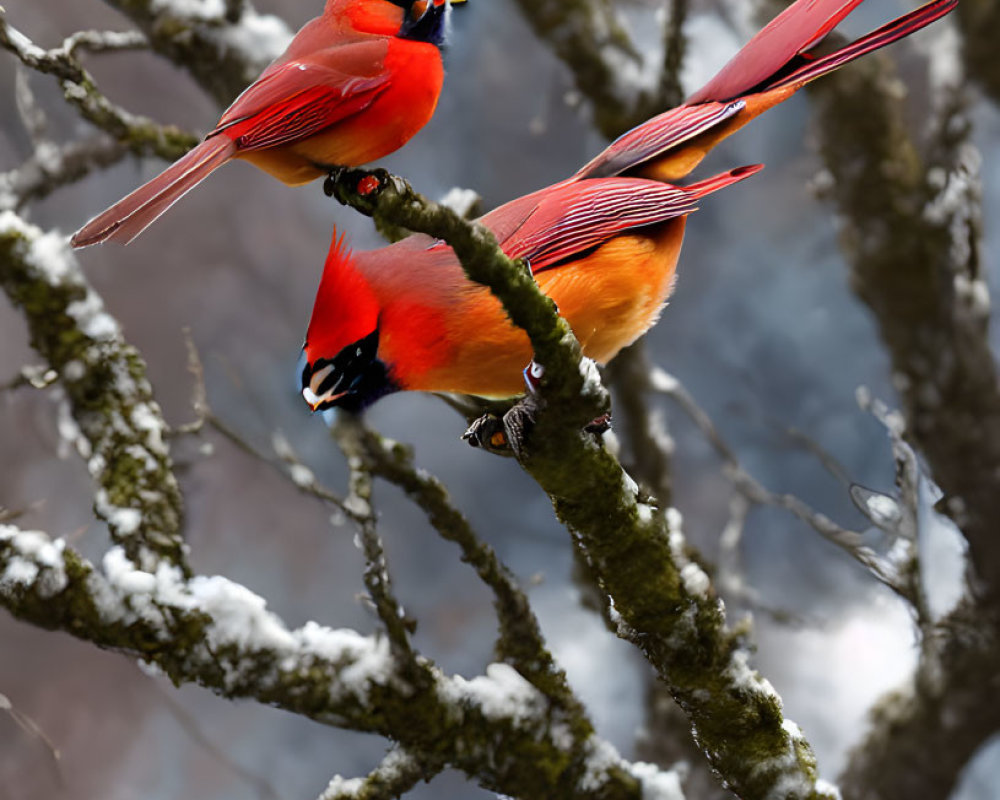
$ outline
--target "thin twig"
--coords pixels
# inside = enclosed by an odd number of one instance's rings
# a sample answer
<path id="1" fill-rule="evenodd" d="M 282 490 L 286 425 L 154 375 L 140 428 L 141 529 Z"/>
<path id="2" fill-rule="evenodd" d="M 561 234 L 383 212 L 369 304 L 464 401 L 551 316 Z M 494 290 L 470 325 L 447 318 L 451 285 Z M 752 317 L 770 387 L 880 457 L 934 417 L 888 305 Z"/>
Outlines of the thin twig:
<path id="1" fill-rule="evenodd" d="M 199 725 L 199 721 L 176 700 L 173 694 L 167 692 L 154 680 L 150 684 L 158 698 L 187 736 L 200 748 L 207 753 L 230 772 L 255 790 L 259 798 L 271 800 L 280 800 L 281 796 L 267 778 L 252 771 L 243 766 L 206 734 Z"/>
<path id="2" fill-rule="evenodd" d="M 362 427 L 359 431 L 360 453 L 373 473 L 400 488 L 424 511 L 432 525 L 442 538 L 458 545 L 462 552 L 462 560 L 471 565 L 484 584 L 493 592 L 500 631 L 497 646 L 497 656 L 512 663 L 524 677 L 549 696 L 557 695 L 566 703 L 576 706 L 582 716 L 584 710 L 567 685 L 564 672 L 556 663 L 546 645 L 537 620 L 527 598 L 508 569 L 498 558 L 494 550 L 479 538 L 464 515 L 451 504 L 446 488 L 438 479 L 415 466 L 410 448 L 383 438 L 373 431 Z"/>
<path id="3" fill-rule="evenodd" d="M 66 784 L 61 767 L 61 753 L 51 739 L 34 719 L 17 709 L 6 695 L 0 693 L 0 711 L 5 712 L 27 736 L 40 742 L 44 747 L 48 756 L 49 767 L 59 788 L 65 788 Z"/>
<path id="4" fill-rule="evenodd" d="M 735 452 L 722 437 L 711 418 L 698 404 L 679 380 L 658 368 L 650 375 L 650 383 L 653 388 L 672 399 L 691 420 L 713 448 L 724 463 L 724 472 L 735 488 L 751 502 L 783 509 L 797 517 L 826 539 L 841 548 L 862 565 L 877 579 L 916 608 L 918 601 L 908 580 L 901 575 L 896 564 L 863 544 L 863 534 L 842 527 L 825 515 L 815 510 L 795 495 L 775 492 L 767 488 L 745 470 Z"/>
<path id="5" fill-rule="evenodd" d="M 394 594 L 383 545 L 377 530 L 377 521 L 372 498 L 372 475 L 364 457 L 362 441 L 364 434 L 363 426 L 357 418 L 351 415 L 339 415 L 331 433 L 347 459 L 350 472 L 348 496 L 344 503 L 344 507 L 360 527 L 362 547 L 366 558 L 364 581 L 375 608 L 385 628 L 395 656 L 403 662 L 413 662 L 416 656 L 409 639 L 410 627 L 403 608 Z"/>

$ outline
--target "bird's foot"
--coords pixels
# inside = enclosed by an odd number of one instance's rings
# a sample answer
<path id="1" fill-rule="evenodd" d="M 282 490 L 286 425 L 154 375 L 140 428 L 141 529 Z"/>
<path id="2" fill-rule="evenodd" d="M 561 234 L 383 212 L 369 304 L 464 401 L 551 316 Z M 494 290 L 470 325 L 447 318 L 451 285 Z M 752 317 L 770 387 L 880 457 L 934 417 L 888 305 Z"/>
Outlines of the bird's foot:
<path id="1" fill-rule="evenodd" d="M 326 196 L 335 198 L 344 203 L 342 194 L 345 190 L 364 198 L 375 198 L 390 183 L 392 176 L 387 170 L 380 168 L 369 170 L 336 166 L 330 168 L 327 176 L 324 181 L 323 190 Z"/>
<path id="2" fill-rule="evenodd" d="M 535 415 L 541 403 L 535 394 L 529 394 L 519 401 L 501 417 L 494 414 L 487 414 L 475 420 L 463 434 L 462 439 L 469 442 L 471 446 L 481 448 L 497 454 L 510 455 L 520 458 L 524 455 L 526 439 L 535 421 Z"/>

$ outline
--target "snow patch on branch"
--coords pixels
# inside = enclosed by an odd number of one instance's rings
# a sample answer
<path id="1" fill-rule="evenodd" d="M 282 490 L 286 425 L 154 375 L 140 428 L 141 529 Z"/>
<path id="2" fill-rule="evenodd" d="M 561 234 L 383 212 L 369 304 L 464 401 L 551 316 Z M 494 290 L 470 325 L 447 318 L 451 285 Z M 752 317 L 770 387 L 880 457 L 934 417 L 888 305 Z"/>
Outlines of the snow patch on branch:
<path id="1" fill-rule="evenodd" d="M 150 7 L 151 12 L 163 18 L 172 18 L 206 26 L 204 32 L 224 50 L 231 50 L 238 53 L 247 66 L 247 81 L 252 80 L 270 62 L 283 53 L 293 37 L 293 33 L 281 18 L 272 14 L 261 14 L 249 6 L 244 9 L 237 22 L 229 23 L 225 17 L 227 9 L 224 0 L 153 0 Z"/>
<path id="2" fill-rule="evenodd" d="M 321 798 L 328 798 L 361 797 L 362 790 L 367 787 L 364 779 L 360 778 L 345 778 L 339 775 L 335 775 L 330 781 Z"/>
<path id="3" fill-rule="evenodd" d="M 781 707 L 781 699 L 769 681 L 749 666 L 750 652 L 744 649 L 736 649 L 732 654 L 730 661 L 725 670 L 725 676 L 738 691 L 745 692 L 762 693 L 774 701 Z M 786 719 L 782 722 L 783 726 L 795 724 Z"/>
<path id="4" fill-rule="evenodd" d="M 6 557 L 7 565 L 0 577 L 0 591 L 9 591 L 17 587 L 26 588 L 36 587 L 41 597 L 51 597 L 64 589 L 69 582 L 62 564 L 65 542 L 61 539 L 53 541 L 42 532 L 19 529 L 8 525 L 0 525 L 0 548 L 10 547 L 15 555 Z"/>
<path id="5" fill-rule="evenodd" d="M 248 8 L 241 17 L 239 23 L 228 27 L 219 37 L 224 44 L 236 50 L 246 54 L 248 60 L 256 64 L 262 60 L 271 61 L 283 53 L 292 39 L 293 33 L 279 16 L 268 14 L 260 14 Z"/>
<path id="6" fill-rule="evenodd" d="M 677 770 L 663 770 L 654 764 L 645 762 L 636 762 L 631 765 L 631 773 L 640 780 L 642 791 L 641 800 L 684 800 L 684 796 L 681 786 L 681 776 Z"/>
<path id="7" fill-rule="evenodd" d="M 97 294 L 89 290 L 83 300 L 73 302 L 66 307 L 67 314 L 74 319 L 78 327 L 86 336 L 97 341 L 110 341 L 116 339 L 120 334 L 120 328 L 116 320 L 104 310 L 103 302 Z"/>
<path id="8" fill-rule="evenodd" d="M 701 567 L 689 558 L 686 551 L 687 544 L 683 532 L 683 516 L 676 508 L 671 507 L 667 509 L 666 515 L 669 532 L 669 542 L 672 558 L 679 572 L 685 592 L 690 596 L 699 600 L 704 600 L 708 598 L 711 587 L 711 580 Z"/>
<path id="9" fill-rule="evenodd" d="M 613 745 L 596 737 L 592 737 L 587 743 L 587 753 L 585 757 L 585 771 L 579 783 L 579 789 L 586 793 L 596 793 L 607 781 L 609 772 L 616 768 L 631 774 L 641 784 L 641 800 L 685 800 L 681 785 L 681 773 L 674 769 L 663 769 L 654 764 L 643 762 L 629 763 L 623 759 Z"/>
<path id="10" fill-rule="evenodd" d="M 0 212 L 0 235 L 12 234 L 26 240 L 28 247 L 23 260 L 39 279 L 52 286 L 62 287 L 78 284 L 76 277 L 78 268 L 67 238 L 56 231 L 44 232 L 38 227 L 26 222 L 14 212 L 8 210 Z M 117 337 L 121 332 L 116 320 L 105 312 L 101 298 L 86 286 L 84 298 L 68 304 L 66 311 L 85 335 L 97 341 L 108 341 Z"/>
<path id="11" fill-rule="evenodd" d="M 446 206 L 452 210 L 462 218 L 469 218 L 481 202 L 481 196 L 474 190 L 455 186 L 451 188 L 439 201 L 440 205 Z"/>
<path id="12" fill-rule="evenodd" d="M 364 636 L 352 630 L 327 628 L 309 621 L 301 629 L 290 631 L 278 616 L 268 610 L 266 600 L 249 589 L 222 576 L 198 576 L 186 582 L 178 567 L 161 562 L 154 572 L 143 571 L 128 559 L 122 547 L 113 547 L 103 558 L 103 569 L 106 581 L 91 581 L 91 589 L 103 620 L 128 624 L 131 620 L 139 619 L 159 629 L 164 640 L 170 637 L 178 612 L 203 615 L 207 622 L 204 637 L 210 654 L 235 648 L 238 658 L 223 660 L 228 686 L 237 686 L 249 677 L 270 682 L 278 680 L 277 671 L 262 678 L 259 674 L 260 656 L 273 656 L 270 660 L 276 670 L 292 670 L 310 658 L 330 662 L 340 667 L 336 687 L 340 694 L 366 699 L 369 684 L 386 684 L 392 679 L 394 668 L 387 639 Z"/>
<path id="13" fill-rule="evenodd" d="M 152 0 L 150 6 L 151 12 L 159 14 L 165 12 L 175 16 L 179 16 L 201 21 L 214 21 L 224 16 L 226 10 L 223 0 Z"/>
<path id="14" fill-rule="evenodd" d="M 516 725 L 537 716 L 546 705 L 546 697 L 509 665 L 504 663 L 491 663 L 486 668 L 486 674 L 469 680 L 457 675 L 449 681 L 439 684 L 439 693 L 446 702 L 463 706 L 475 706 L 487 719 L 509 719 Z"/>

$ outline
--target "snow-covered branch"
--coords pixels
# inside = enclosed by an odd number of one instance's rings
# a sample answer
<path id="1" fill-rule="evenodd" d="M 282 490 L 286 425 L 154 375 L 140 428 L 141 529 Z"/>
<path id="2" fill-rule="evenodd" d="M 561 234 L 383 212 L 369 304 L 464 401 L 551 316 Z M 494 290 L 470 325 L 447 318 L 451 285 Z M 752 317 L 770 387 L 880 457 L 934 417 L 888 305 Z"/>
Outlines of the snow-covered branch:
<path id="1" fill-rule="evenodd" d="M 60 417 L 60 433 L 85 461 L 96 486 L 94 509 L 99 517 L 107 522 L 113 538 L 133 561 L 152 571 L 162 559 L 183 567 L 186 549 L 181 537 L 182 502 L 163 435 L 166 426 L 145 375 L 145 366 L 138 352 L 123 340 L 117 321 L 104 310 L 103 302 L 85 278 L 66 240 L 57 232 L 43 232 L 8 210 L 0 213 L 0 284 L 13 304 L 20 307 L 28 322 L 33 346 L 57 374 L 66 397 L 66 413 Z"/>
<path id="2" fill-rule="evenodd" d="M 138 154 L 154 154 L 169 160 L 176 159 L 197 142 L 196 137 L 173 126 L 162 126 L 146 118 L 134 115 L 113 103 L 99 90 L 90 74 L 82 66 L 76 56 L 77 50 L 84 49 L 96 52 L 137 48 L 145 45 L 145 39 L 138 33 L 96 32 L 84 32 L 68 37 L 61 47 L 45 51 L 6 21 L 6 12 L 0 6 L 0 45 L 11 52 L 28 68 L 54 76 L 59 82 L 65 98 L 87 120 Z"/>
<path id="3" fill-rule="evenodd" d="M 352 778 L 346 779 L 338 775 L 333 778 L 318 800 L 394 800 L 400 797 L 422 780 L 429 780 L 438 773 L 443 765 L 428 766 L 425 761 L 402 748 L 394 748 L 385 757 L 375 770 L 364 778 Z"/>
<path id="4" fill-rule="evenodd" d="M 275 15 L 258 13 L 247 0 L 105 0 L 108 4 L 129 17 L 147 37 L 152 48 L 192 74 L 196 81 L 212 95 L 221 106 L 227 106 L 239 92 L 257 77 L 267 64 L 281 53 L 292 38 L 293 33 L 284 21 Z"/>
<path id="5" fill-rule="evenodd" d="M 629 764 L 566 709 L 536 689 L 507 664 L 494 663 L 479 677 L 446 676 L 428 661 L 399 663 L 386 639 L 325 627 L 313 622 L 291 631 L 254 592 L 221 576 L 185 577 L 179 568 L 162 562 L 153 573 L 138 569 L 118 546 L 108 551 L 99 570 L 63 542 L 41 533 L 4 525 L 0 527 L 0 603 L 19 618 L 45 628 L 65 630 L 104 647 L 128 653 L 165 672 L 175 682 L 195 682 L 229 698 L 249 697 L 340 727 L 379 733 L 395 740 L 426 764 L 448 763 L 466 772 L 488 788 L 514 796 L 555 796 L 564 790 L 579 798 L 674 800 L 681 798 L 678 775 L 643 764 Z"/>

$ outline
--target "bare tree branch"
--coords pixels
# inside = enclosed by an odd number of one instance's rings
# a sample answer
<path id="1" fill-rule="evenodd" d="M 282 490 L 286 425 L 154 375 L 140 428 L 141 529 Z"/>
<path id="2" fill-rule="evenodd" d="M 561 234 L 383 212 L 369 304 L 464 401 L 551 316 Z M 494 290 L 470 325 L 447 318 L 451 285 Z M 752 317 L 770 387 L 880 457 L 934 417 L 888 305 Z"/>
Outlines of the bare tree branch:
<path id="1" fill-rule="evenodd" d="M 85 32 L 67 38 L 61 47 L 47 51 L 37 46 L 6 21 L 6 13 L 0 7 L 0 45 L 14 54 L 25 65 L 39 72 L 52 75 L 59 80 L 65 99 L 78 110 L 83 117 L 100 129 L 109 133 L 137 154 L 154 154 L 173 161 L 197 143 L 196 137 L 173 126 L 161 126 L 146 118 L 134 115 L 112 103 L 99 91 L 93 79 L 76 58 L 76 51 L 82 48 L 94 51 L 136 48 L 145 44 L 144 37 L 135 33 L 107 33 Z"/>
<path id="2" fill-rule="evenodd" d="M 624 76 L 633 76 L 650 66 L 645 63 L 645 54 L 638 52 L 612 5 L 602 0 L 517 0 L 522 13 L 535 32 L 570 69 L 578 91 L 591 103 L 596 127 L 607 137 L 612 138 L 659 112 L 678 104 L 683 99 L 677 70 L 683 56 L 684 42 L 682 29 L 687 10 L 687 0 L 672 0 L 664 25 L 664 51 L 661 63 L 651 65 L 654 71 L 653 88 L 637 92 Z"/>
<path id="3" fill-rule="evenodd" d="M 0 711 L 9 716 L 24 734 L 38 741 L 45 749 L 48 756 L 48 763 L 57 785 L 61 788 L 65 788 L 65 782 L 60 765 L 61 754 L 51 739 L 34 719 L 17 709 L 6 695 L 0 693 Z M 2 515 L 0 515 L 0 524 L 3 520 Z"/>
<path id="4" fill-rule="evenodd" d="M 403 445 L 385 440 L 375 432 L 362 427 L 359 431 L 359 456 L 374 474 L 400 487 L 427 515 L 430 522 L 444 539 L 457 543 L 462 551 L 462 559 L 473 567 L 482 581 L 493 591 L 500 632 L 497 647 L 498 658 L 510 661 L 527 680 L 549 696 L 558 697 L 564 705 L 576 707 L 581 721 L 586 719 L 585 711 L 567 684 L 564 672 L 556 663 L 545 644 L 538 622 L 526 597 L 507 568 L 500 562 L 492 548 L 480 540 L 465 517 L 451 504 L 445 488 L 437 479 L 414 466 L 412 452 Z"/>

